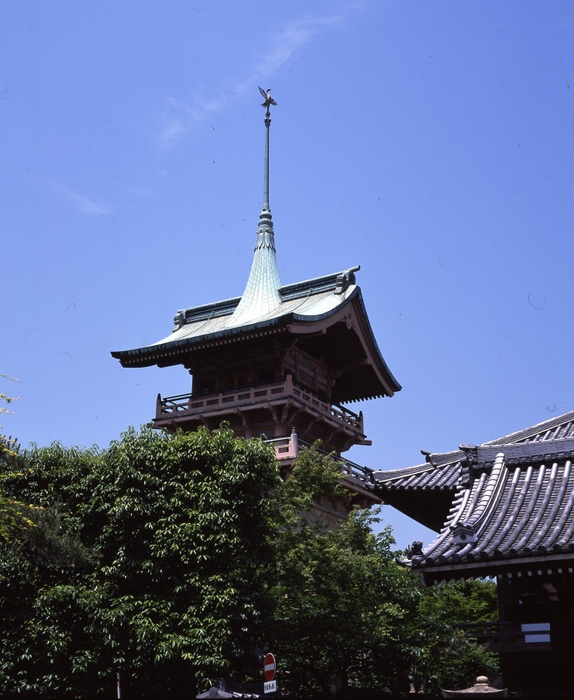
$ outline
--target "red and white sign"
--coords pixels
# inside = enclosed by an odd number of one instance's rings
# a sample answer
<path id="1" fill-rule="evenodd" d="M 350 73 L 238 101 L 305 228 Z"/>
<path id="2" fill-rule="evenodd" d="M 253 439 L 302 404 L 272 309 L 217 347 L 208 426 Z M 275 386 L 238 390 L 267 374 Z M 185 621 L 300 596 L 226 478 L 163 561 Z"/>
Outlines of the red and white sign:
<path id="1" fill-rule="evenodd" d="M 270 653 L 265 656 L 264 663 L 264 676 L 266 681 L 273 681 L 275 677 L 276 669 L 276 661 L 274 655 Z"/>

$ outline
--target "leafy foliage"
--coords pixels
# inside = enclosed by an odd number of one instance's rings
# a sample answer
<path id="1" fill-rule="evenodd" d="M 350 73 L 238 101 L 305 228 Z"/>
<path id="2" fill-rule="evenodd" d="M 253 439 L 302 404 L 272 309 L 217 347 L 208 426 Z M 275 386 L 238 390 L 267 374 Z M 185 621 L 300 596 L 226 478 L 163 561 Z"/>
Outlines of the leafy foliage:
<path id="1" fill-rule="evenodd" d="M 0 455 L 5 452 L 12 454 L 15 444 L 14 440 L 3 435 L 0 435 Z M 8 414 L 12 412 L 3 404 L 7 405 L 19 399 L 16 397 L 12 397 L 0 392 L 0 414 Z M 0 374 L 0 378 L 14 382 L 18 382 L 18 379 L 10 377 L 5 374 Z M 0 426 L 1 429 L 4 426 Z"/>
<path id="2" fill-rule="evenodd" d="M 464 688 L 473 685 L 478 675 L 495 676 L 498 671 L 498 658 L 482 645 L 476 643 L 459 625 L 471 622 L 491 622 L 497 619 L 497 600 L 496 585 L 491 581 L 460 581 L 456 582 L 443 582 L 424 590 L 418 608 L 416 633 L 421 641 L 416 645 L 413 657 L 412 674 L 416 686 L 436 690 L 440 688 Z"/>
<path id="3" fill-rule="evenodd" d="M 0 658 L 0 687 L 5 695 L 82 698 L 109 694 L 116 670 L 124 677 L 124 697 L 160 698 L 189 692 L 215 675 L 240 673 L 251 664 L 258 627 L 262 624 L 263 561 L 269 558 L 266 530 L 270 499 L 267 494 L 276 483 L 277 471 L 272 452 L 261 441 L 239 442 L 228 429 L 169 437 L 150 430 L 128 432 L 107 450 L 81 450 L 54 445 L 21 456 L 21 470 L 8 475 L 5 482 L 12 494 L 47 509 L 42 527 L 5 545 L 0 560 L 0 613 L 9 614 L 16 596 L 20 604 L 9 619 L 10 639 L 4 638 Z"/>
<path id="4" fill-rule="evenodd" d="M 284 547 L 279 555 L 279 581 L 273 591 L 276 603 L 275 628 L 277 653 L 287 673 L 284 678 L 287 689 L 306 694 L 318 693 L 329 694 L 333 688 L 342 691 L 350 685 L 357 687 L 379 687 L 395 690 L 403 690 L 409 666 L 403 662 L 406 640 L 401 632 L 402 623 L 416 605 L 417 593 L 408 572 L 397 567 L 390 550 L 393 541 L 388 529 L 376 537 L 371 531 L 373 516 L 363 511 L 356 511 L 337 529 L 320 532 L 308 525 L 286 534 Z"/>
<path id="5" fill-rule="evenodd" d="M 237 440 L 225 426 L 220 430 L 170 436 L 146 429 L 139 433 L 130 430 L 106 450 L 69 448 L 55 445 L 0 457 L 0 477 L 11 502 L 34 504 L 19 515 L 26 520 L 10 527 L 0 545 L 0 616 L 4 623 L 0 643 L 0 694 L 6 698 L 92 698 L 113 696 L 116 671 L 122 674 L 122 698 L 192 697 L 216 676 L 247 680 L 261 680 L 261 651 L 267 644 L 279 657 L 280 683 L 291 692 L 306 695 L 344 693 L 353 688 L 408 691 L 410 681 L 430 689 L 433 681 L 448 688 L 467 684 L 468 677 L 491 669 L 493 660 L 454 623 L 495 618 L 493 585 L 477 583 L 422 589 L 416 577 L 396 563 L 390 529 L 372 534 L 378 514 L 354 509 L 348 521 L 329 528 L 313 508 L 316 503 L 348 499 L 337 462 L 314 449 L 302 451 L 289 479 L 280 481 L 273 451 L 259 440 Z"/>
<path id="6" fill-rule="evenodd" d="M 0 490 L 0 541 L 7 540 L 13 531 L 31 524 L 27 514 L 27 509 L 25 505 L 6 496 L 2 490 Z M 4 435 L 0 434 L 0 462 L 5 462 L 16 455 L 18 448 L 17 441 Z M 19 399 L 12 397 L 0 392 L 0 414 L 12 413 L 3 404 L 8 404 Z M 15 382 L 19 380 L 9 377 L 4 374 L 0 374 L 0 378 L 6 379 Z"/>
<path id="7" fill-rule="evenodd" d="M 276 543 L 277 580 L 271 592 L 275 606 L 273 625 L 274 644 L 282 669 L 282 682 L 286 690 L 306 696 L 344 694 L 352 689 L 377 689 L 397 694 L 409 691 L 410 683 L 433 692 L 442 687 L 468 687 L 478 675 L 496 671 L 496 659 L 456 626 L 460 622 L 496 619 L 496 591 L 493 583 L 450 584 L 428 589 L 421 588 L 418 577 L 397 564 L 392 548 L 394 541 L 389 527 L 376 536 L 371 527 L 378 522 L 377 511 L 354 510 L 348 520 L 335 529 L 309 515 L 313 503 L 323 498 L 341 498 L 341 475 L 336 463 L 314 450 L 302 452 L 291 477 L 278 489 L 277 498 L 282 513 L 287 516 L 288 526 L 278 532 Z"/>
<path id="8" fill-rule="evenodd" d="M 14 397 L 10 397 L 0 391 L 0 402 L 4 403 L 9 404 L 14 401 L 19 400 Z M 5 374 L 0 374 L 0 378 L 10 380 L 8 381 L 18 382 L 19 380 L 15 378 L 9 376 Z M 0 413 L 9 413 L 8 409 L 0 405 Z"/>

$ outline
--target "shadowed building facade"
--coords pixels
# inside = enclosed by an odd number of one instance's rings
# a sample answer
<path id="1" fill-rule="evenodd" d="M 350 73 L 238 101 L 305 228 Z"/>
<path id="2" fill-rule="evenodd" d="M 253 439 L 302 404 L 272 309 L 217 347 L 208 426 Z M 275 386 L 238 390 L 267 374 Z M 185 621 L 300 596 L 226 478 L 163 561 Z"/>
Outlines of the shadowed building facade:
<path id="1" fill-rule="evenodd" d="M 177 311 L 174 331 L 167 337 L 149 346 L 111 353 L 125 367 L 183 365 L 192 376 L 191 392 L 175 396 L 157 398 L 154 426 L 172 431 L 178 428 L 194 430 L 203 425 L 211 429 L 227 420 L 238 436 L 246 438 L 264 436 L 274 443 L 277 455 L 287 470 L 297 454 L 300 445 L 322 440 L 324 450 L 340 454 L 355 444 L 370 444 L 365 433 L 362 412 L 353 412 L 345 404 L 380 397 L 390 397 L 401 388 L 384 361 L 371 328 L 360 288 L 356 282 L 356 267 L 289 285 L 281 285 L 277 263 L 273 223 L 269 201 L 269 161 L 270 103 L 266 99 L 264 181 L 263 204 L 257 229 L 252 267 L 242 296 Z M 368 505 L 379 501 L 369 487 L 370 470 L 342 460 L 347 486 L 357 494 L 359 504 Z"/>
<path id="2" fill-rule="evenodd" d="M 499 602 L 499 620 L 475 633 L 500 654 L 504 683 L 511 691 L 521 691 L 525 697 L 545 697 L 553 693 L 574 693 L 574 675 L 569 666 L 574 655 L 574 475 L 571 467 L 574 457 L 574 411 L 526 429 L 480 445 L 461 445 L 457 451 L 439 454 L 426 453 L 426 463 L 401 470 L 374 473 L 377 494 L 386 502 L 439 533 L 434 542 L 424 547 L 417 542 L 407 562 L 428 586 L 440 581 L 490 577 L 496 578 Z"/>

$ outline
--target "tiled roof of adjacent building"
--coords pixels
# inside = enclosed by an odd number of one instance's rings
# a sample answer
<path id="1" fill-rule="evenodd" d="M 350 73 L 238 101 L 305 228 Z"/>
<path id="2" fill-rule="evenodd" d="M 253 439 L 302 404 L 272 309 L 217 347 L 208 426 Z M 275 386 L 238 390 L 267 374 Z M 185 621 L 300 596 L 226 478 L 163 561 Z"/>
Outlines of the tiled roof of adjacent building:
<path id="1" fill-rule="evenodd" d="M 437 531 L 441 529 L 447 517 L 451 503 L 458 489 L 466 454 L 463 449 L 442 453 L 425 453 L 426 463 L 396 470 L 374 471 L 373 477 L 377 494 L 387 503 L 395 507 L 419 522 Z M 483 445 L 494 445 L 525 444 L 574 436 L 574 412 L 545 421 L 537 425 L 495 439 Z"/>
<path id="2" fill-rule="evenodd" d="M 378 488 L 386 492 L 403 490 L 407 491 L 422 490 L 450 490 L 455 488 L 460 472 L 460 460 L 464 454 L 460 451 L 437 454 L 428 454 L 428 462 L 415 466 L 392 470 L 374 471 L 374 478 Z"/>
<path id="3" fill-rule="evenodd" d="M 429 455 L 428 474 L 434 470 L 457 477 L 450 509 L 438 537 L 428 546 L 412 557 L 412 565 L 430 576 L 475 575 L 493 574 L 499 568 L 544 562 L 544 566 L 552 566 L 552 560 L 563 562 L 570 558 L 574 567 L 574 477 L 572 466 L 574 459 L 574 411 L 532 427 L 480 445 L 461 445 L 454 460 L 450 456 L 443 465 L 432 466 L 433 459 L 441 456 Z M 411 475 L 419 479 L 417 488 L 424 490 L 421 473 Z M 379 488 L 377 493 L 385 498 Z"/>

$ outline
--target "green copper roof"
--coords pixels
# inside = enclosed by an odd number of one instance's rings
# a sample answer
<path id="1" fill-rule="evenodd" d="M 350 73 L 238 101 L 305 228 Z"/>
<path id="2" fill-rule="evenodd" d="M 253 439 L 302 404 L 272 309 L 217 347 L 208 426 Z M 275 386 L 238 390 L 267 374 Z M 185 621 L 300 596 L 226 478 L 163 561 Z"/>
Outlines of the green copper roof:
<path id="1" fill-rule="evenodd" d="M 278 289 L 279 305 L 269 310 L 261 309 L 260 313 L 251 315 L 248 320 L 241 319 L 237 313 L 243 297 L 231 299 L 178 311 L 174 320 L 176 327 L 170 336 L 139 350 L 144 352 L 158 346 L 169 346 L 175 344 L 194 344 L 215 336 L 233 335 L 251 328 L 268 326 L 287 323 L 293 320 L 310 323 L 331 316 L 352 300 L 359 290 L 355 283 L 355 272 L 358 268 L 352 269 L 285 286 Z M 115 357 L 121 357 L 121 353 L 113 353 Z"/>
<path id="2" fill-rule="evenodd" d="M 371 355 L 376 371 L 361 366 L 347 371 L 338 381 L 345 394 L 336 400 L 351 401 L 392 394 L 401 388 L 383 359 L 370 325 L 360 289 L 356 284 L 355 273 L 358 267 L 285 286 L 278 289 L 281 300 L 279 307 L 243 323 L 234 316 L 241 299 L 238 297 L 178 311 L 175 320 L 176 327 L 170 336 L 144 347 L 111 353 L 126 366 L 147 366 L 155 364 L 178 364 L 188 355 L 209 347 L 280 332 L 286 332 L 298 337 L 314 324 L 340 327 L 339 334 L 348 335 L 350 345 L 336 335 L 325 335 L 325 342 L 333 344 L 332 352 L 342 352 L 342 360 L 348 360 L 347 354 L 357 352 L 351 337 L 357 335 L 342 322 L 353 305 L 364 326 L 363 337 Z M 344 377 L 349 373 L 348 382 Z"/>

